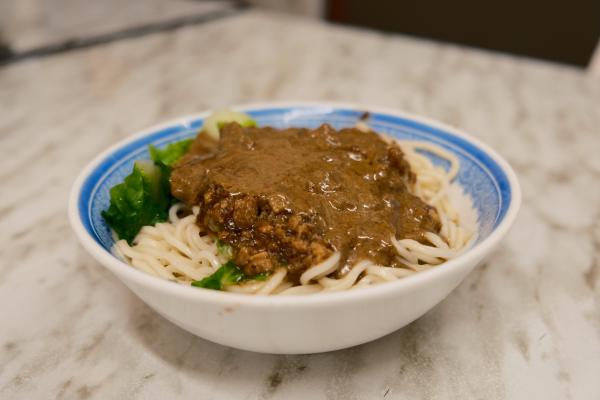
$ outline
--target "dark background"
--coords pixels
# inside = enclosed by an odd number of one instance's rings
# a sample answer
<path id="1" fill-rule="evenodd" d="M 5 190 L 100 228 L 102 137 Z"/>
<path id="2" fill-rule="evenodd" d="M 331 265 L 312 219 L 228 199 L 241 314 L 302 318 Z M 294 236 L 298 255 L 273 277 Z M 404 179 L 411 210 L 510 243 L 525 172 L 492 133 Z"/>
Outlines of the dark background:
<path id="1" fill-rule="evenodd" d="M 514 0 L 493 1 L 461 0 L 439 1 L 427 0 L 413 1 L 359 0 L 329 0 L 327 4 L 326 17 L 333 22 L 355 25 L 468 45 L 581 66 L 586 66 L 590 60 L 600 37 L 600 0 L 572 0 L 568 1 Z"/>

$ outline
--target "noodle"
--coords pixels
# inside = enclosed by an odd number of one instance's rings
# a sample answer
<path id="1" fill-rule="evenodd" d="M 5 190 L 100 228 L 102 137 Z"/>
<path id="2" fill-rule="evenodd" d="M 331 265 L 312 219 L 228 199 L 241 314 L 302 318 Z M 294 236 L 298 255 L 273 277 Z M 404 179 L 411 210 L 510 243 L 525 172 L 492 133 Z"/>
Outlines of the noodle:
<path id="1" fill-rule="evenodd" d="M 359 261 L 337 280 L 331 276 L 338 269 L 341 253 L 335 252 L 322 262 L 305 270 L 300 277 L 300 285 L 295 286 L 286 280 L 287 269 L 279 268 L 264 281 L 247 281 L 236 285 L 226 286 L 224 290 L 237 293 L 264 295 L 298 295 L 321 292 L 337 291 L 364 287 L 397 280 L 440 264 L 456 256 L 467 244 L 474 235 L 462 227 L 458 212 L 451 203 L 447 192 L 460 167 L 458 158 L 451 153 L 431 143 L 415 141 L 398 141 L 416 177 L 416 182 L 410 189 L 412 193 L 438 210 L 442 226 L 439 235 L 428 231 L 424 235 L 429 245 L 410 239 L 389 238 L 398 253 L 398 259 L 405 268 L 398 268 L 376 265 L 368 260 Z M 182 202 L 171 206 L 168 215 L 168 222 L 143 227 L 131 246 L 124 240 L 119 240 L 114 247 L 114 253 L 134 267 L 146 273 L 186 285 L 209 276 L 228 260 L 217 251 L 216 240 L 208 235 L 203 236 L 195 222 L 199 211 L 198 205 L 189 210 Z M 449 170 L 433 164 L 422 152 L 433 154 L 449 162 Z"/>
<path id="2" fill-rule="evenodd" d="M 337 269 L 337 265 L 339 261 L 340 257 L 340 252 L 336 252 L 327 259 L 321 263 L 308 269 L 301 275 L 300 280 L 301 284 L 305 285 L 309 283 L 312 279 L 323 277 L 329 274 Z"/>

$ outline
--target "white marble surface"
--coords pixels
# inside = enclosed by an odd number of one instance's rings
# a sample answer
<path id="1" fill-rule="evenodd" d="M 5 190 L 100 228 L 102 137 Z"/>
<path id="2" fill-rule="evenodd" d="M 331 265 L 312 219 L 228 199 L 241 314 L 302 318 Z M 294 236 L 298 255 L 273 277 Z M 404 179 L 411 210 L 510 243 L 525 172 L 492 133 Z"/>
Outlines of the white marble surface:
<path id="1" fill-rule="evenodd" d="M 185 16 L 212 13 L 232 9 L 234 4 L 230 1 L 218 0 L 201 1 L 189 0 L 111 0 L 93 1 L 71 0 L 0 0 L 0 34 L 16 53 L 41 46 L 57 44 L 67 40 L 107 34 L 126 29 L 180 18 Z"/>
<path id="2" fill-rule="evenodd" d="M 253 11 L 211 23 L 0 68 L 0 330 L 0 399 L 163 399 L 170 398 L 235 399 L 596 399 L 600 398 L 600 121 L 600 83 L 575 69 L 525 60 Z M 524 189 L 524 202 L 518 221 L 501 248 L 440 305 L 408 327 L 375 342 L 347 350 L 320 355 L 270 356 L 228 349 L 191 336 L 155 314 L 85 253 L 71 232 L 65 215 L 68 190 L 78 170 L 103 148 L 134 131 L 173 117 L 234 103 L 275 99 L 330 99 L 383 105 L 426 115 L 466 129 L 496 148 L 515 166 Z"/>

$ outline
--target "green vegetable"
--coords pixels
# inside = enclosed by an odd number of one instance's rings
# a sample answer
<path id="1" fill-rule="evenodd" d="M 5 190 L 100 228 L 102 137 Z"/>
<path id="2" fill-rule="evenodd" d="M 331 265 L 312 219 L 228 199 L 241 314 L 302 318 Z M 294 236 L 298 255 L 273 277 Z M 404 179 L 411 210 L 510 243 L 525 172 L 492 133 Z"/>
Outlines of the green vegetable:
<path id="1" fill-rule="evenodd" d="M 257 125 L 256 121 L 252 119 L 249 115 L 244 113 L 231 111 L 217 111 L 205 119 L 203 129 L 208 134 L 218 141 L 219 137 L 219 130 L 226 124 L 232 122 L 237 122 L 243 127 L 252 127 Z"/>
<path id="2" fill-rule="evenodd" d="M 103 211 L 102 215 L 107 222 L 114 230 L 120 239 L 124 239 L 131 244 L 133 240 L 141 228 L 146 225 L 153 225 L 168 218 L 168 208 L 170 204 L 169 192 L 164 190 L 161 169 L 148 160 L 135 161 L 133 172 L 125 178 L 124 182 L 113 187 L 110 191 L 111 202 L 108 210 Z"/>
<path id="3" fill-rule="evenodd" d="M 193 139 L 189 139 L 169 144 L 165 149 L 159 149 L 149 144 L 149 151 L 151 159 L 157 164 L 162 164 L 166 166 L 170 167 L 181 157 L 188 151 Z"/>
<path id="4" fill-rule="evenodd" d="M 217 290 L 222 290 L 224 286 L 234 285 L 243 280 L 245 276 L 243 272 L 236 266 L 234 262 L 231 260 L 224 264 L 216 271 L 211 275 L 199 281 L 192 282 L 192 286 Z"/>
<path id="5" fill-rule="evenodd" d="M 231 260 L 224 264 L 211 275 L 199 281 L 193 281 L 190 285 L 197 287 L 206 288 L 216 290 L 222 290 L 226 286 L 234 285 L 243 281 L 248 280 L 265 281 L 270 275 L 270 273 L 265 272 L 250 276 L 244 274 L 242 270 L 236 266 L 237 265 Z M 217 242 L 218 247 L 220 242 Z"/>
<path id="6" fill-rule="evenodd" d="M 246 276 L 246 280 L 266 281 L 270 274 L 269 272 L 264 272 L 251 276 Z"/>
<path id="7" fill-rule="evenodd" d="M 218 253 L 223 256 L 227 259 L 231 259 L 233 256 L 233 252 L 231 246 L 218 240 L 217 239 L 216 245 Z"/>
<path id="8" fill-rule="evenodd" d="M 140 160 L 135 162 L 132 173 L 123 180 L 125 181 L 110 189 L 110 205 L 108 209 L 102 212 L 102 216 L 116 233 L 120 239 L 125 239 L 130 245 L 142 226 L 151 225 L 167 220 L 169 207 L 175 200 L 170 193 L 169 179 L 171 171 L 171 167 L 190 147 L 193 140 L 189 139 L 170 144 L 165 149 L 158 149 L 150 145 L 149 150 L 152 161 L 146 160 Z"/>

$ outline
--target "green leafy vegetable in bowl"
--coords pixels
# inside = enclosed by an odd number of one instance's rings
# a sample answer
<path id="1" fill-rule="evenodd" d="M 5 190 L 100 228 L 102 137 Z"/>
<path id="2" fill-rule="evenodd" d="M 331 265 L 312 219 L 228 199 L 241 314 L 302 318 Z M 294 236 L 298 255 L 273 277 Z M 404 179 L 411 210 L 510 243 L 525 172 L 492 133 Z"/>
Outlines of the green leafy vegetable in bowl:
<path id="1" fill-rule="evenodd" d="M 110 191 L 111 202 L 109 209 L 102 212 L 103 217 L 116 233 L 120 239 L 125 239 L 130 245 L 141 228 L 146 225 L 152 225 L 167 219 L 170 201 L 168 192 L 165 192 L 161 174 L 161 169 L 148 160 L 135 161 L 133 172 L 125 178 L 124 182 L 113 187 Z"/>
<path id="2" fill-rule="evenodd" d="M 222 265 L 219 269 L 209 276 L 199 281 L 192 282 L 192 286 L 217 290 L 222 290 L 224 286 L 234 285 L 244 280 L 245 276 L 243 272 L 237 267 L 233 261 L 229 261 Z"/>
<path id="3" fill-rule="evenodd" d="M 245 275 L 242 270 L 238 268 L 234 262 L 231 260 L 224 264 L 211 275 L 201 280 L 192 282 L 192 286 L 217 290 L 222 290 L 226 286 L 234 285 L 247 280 L 265 281 L 269 275 L 268 273 L 262 273 L 251 276 Z"/>
<path id="4" fill-rule="evenodd" d="M 109 208 L 102 212 L 102 216 L 116 233 L 119 239 L 124 239 L 131 244 L 133 240 L 142 227 L 148 225 L 154 225 L 159 222 L 166 221 L 168 217 L 168 210 L 174 199 L 170 193 L 169 177 L 172 165 L 188 150 L 192 140 L 188 139 L 168 145 L 165 149 L 159 150 L 150 144 L 149 149 L 152 160 L 139 160 L 135 162 L 132 173 L 125 178 L 123 182 L 111 188 L 110 193 L 111 202 Z"/>
<path id="5" fill-rule="evenodd" d="M 247 280 L 264 281 L 270 276 L 270 273 L 266 272 L 264 272 L 251 276 L 247 276 Z"/>
<path id="6" fill-rule="evenodd" d="M 149 145 L 149 151 L 151 159 L 157 164 L 161 164 L 170 167 L 189 150 L 189 148 L 193 141 L 193 139 L 187 139 L 181 141 L 170 144 L 164 149 L 159 149 L 152 145 Z"/>

